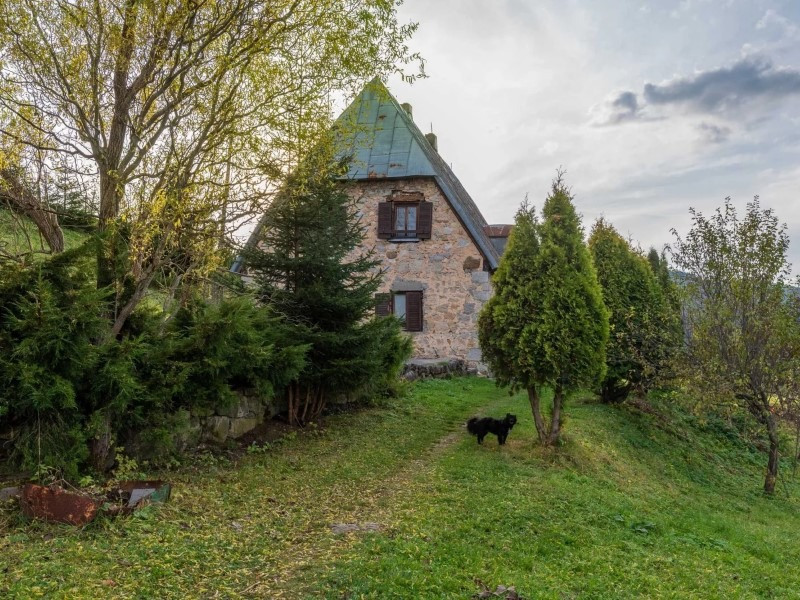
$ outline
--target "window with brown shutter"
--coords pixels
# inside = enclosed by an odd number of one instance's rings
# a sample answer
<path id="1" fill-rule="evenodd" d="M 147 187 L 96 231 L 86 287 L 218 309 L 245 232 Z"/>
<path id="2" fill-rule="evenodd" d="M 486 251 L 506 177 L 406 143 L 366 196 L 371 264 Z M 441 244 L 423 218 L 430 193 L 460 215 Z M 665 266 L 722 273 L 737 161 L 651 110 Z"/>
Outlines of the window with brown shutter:
<path id="1" fill-rule="evenodd" d="M 376 316 L 387 316 L 392 314 L 402 321 L 404 330 L 409 331 L 423 331 L 423 323 L 422 291 L 406 291 L 402 292 L 395 292 L 391 294 L 375 294 L 376 310 Z"/>
<path id="2" fill-rule="evenodd" d="M 433 215 L 433 204 L 424 200 L 424 195 L 420 192 L 410 192 L 395 190 L 387 197 L 387 201 L 378 203 L 378 239 L 416 240 L 431 239 Z"/>
<path id="3" fill-rule="evenodd" d="M 423 201 L 419 203 L 417 230 L 417 237 L 420 239 L 430 239 L 432 231 L 433 209 L 433 205 L 431 202 Z"/>
<path id="4" fill-rule="evenodd" d="M 409 291 L 405 293 L 405 314 L 406 330 L 411 331 L 423 331 L 423 314 L 422 291 Z"/>
<path id="5" fill-rule="evenodd" d="M 375 307 L 376 315 L 380 317 L 389 316 L 392 312 L 392 298 L 391 294 L 385 293 L 375 294 Z"/>

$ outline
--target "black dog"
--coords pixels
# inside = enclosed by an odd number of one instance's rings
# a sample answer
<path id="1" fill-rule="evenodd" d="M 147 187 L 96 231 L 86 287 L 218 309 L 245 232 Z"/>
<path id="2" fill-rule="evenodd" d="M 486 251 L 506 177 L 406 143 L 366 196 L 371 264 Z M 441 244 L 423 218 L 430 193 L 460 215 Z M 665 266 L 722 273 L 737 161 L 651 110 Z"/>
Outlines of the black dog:
<path id="1" fill-rule="evenodd" d="M 503 420 L 488 417 L 480 418 L 476 417 L 470 418 L 467 423 L 467 428 L 470 433 L 477 436 L 478 443 L 482 444 L 484 437 L 489 433 L 496 434 L 499 445 L 504 445 L 509 433 L 517 421 L 516 416 L 508 413 Z"/>

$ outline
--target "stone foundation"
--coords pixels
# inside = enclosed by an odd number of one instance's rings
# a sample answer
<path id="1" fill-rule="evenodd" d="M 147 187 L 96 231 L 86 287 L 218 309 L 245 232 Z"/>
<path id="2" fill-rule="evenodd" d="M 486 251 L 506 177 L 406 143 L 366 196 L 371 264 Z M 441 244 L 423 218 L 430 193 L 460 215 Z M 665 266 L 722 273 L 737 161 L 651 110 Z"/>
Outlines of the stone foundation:
<path id="1" fill-rule="evenodd" d="M 469 369 L 465 360 L 457 359 L 442 360 L 432 359 L 416 359 L 410 361 L 405 365 L 402 377 L 408 381 L 427 378 L 448 378 L 454 376 L 460 376 L 474 373 L 475 369 Z"/>

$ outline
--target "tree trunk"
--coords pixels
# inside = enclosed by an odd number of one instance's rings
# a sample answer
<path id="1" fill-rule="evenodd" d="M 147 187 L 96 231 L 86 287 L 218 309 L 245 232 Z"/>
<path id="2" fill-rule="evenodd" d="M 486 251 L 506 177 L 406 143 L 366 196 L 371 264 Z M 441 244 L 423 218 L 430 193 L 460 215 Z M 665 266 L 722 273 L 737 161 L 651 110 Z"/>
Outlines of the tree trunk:
<path id="1" fill-rule="evenodd" d="M 542 445 L 546 445 L 548 437 L 548 433 L 541 413 L 540 400 L 537 388 L 534 386 L 527 389 L 530 404 L 539 440 Z"/>
<path id="2" fill-rule="evenodd" d="M 561 416 L 563 401 L 563 389 L 559 383 L 554 389 L 553 408 L 551 418 L 551 422 L 550 431 L 548 439 L 548 445 L 556 445 L 560 440 Z"/>
<path id="3" fill-rule="evenodd" d="M 779 441 L 776 421 L 775 416 L 770 413 L 766 418 L 766 422 L 768 431 L 769 445 L 769 456 L 766 477 L 765 476 L 764 490 L 766 494 L 774 494 L 775 487 L 777 479 L 779 466 Z"/>
<path id="4" fill-rule="evenodd" d="M 110 420 L 108 416 L 104 414 L 100 429 L 90 443 L 90 461 L 93 468 L 100 473 L 104 473 L 112 467 L 114 462 L 114 455 L 113 438 Z"/>
<path id="5" fill-rule="evenodd" d="M 106 232 L 109 225 L 117 219 L 124 194 L 124 182 L 120 178 L 121 162 L 130 120 L 130 109 L 134 95 L 128 84 L 129 75 L 137 28 L 138 7 L 136 0 L 126 0 L 118 50 L 115 59 L 113 83 L 114 100 L 112 117 L 108 135 L 108 142 L 103 153 L 102 160 L 98 165 L 100 189 L 99 221 L 98 225 L 100 232 Z M 98 288 L 110 286 L 115 282 L 115 241 L 107 238 L 100 246 L 97 257 L 97 282 Z"/>
<path id="6" fill-rule="evenodd" d="M 101 169 L 100 174 L 100 205 L 98 226 L 100 233 L 106 233 L 117 217 L 122 194 L 114 178 Z M 117 234 L 113 231 L 98 244 L 97 265 L 97 288 L 111 287 L 115 281 L 115 251 L 116 241 L 111 237 Z"/>
<path id="7" fill-rule="evenodd" d="M 24 183 L 18 172 L 11 168 L 0 169 L 0 199 L 5 200 L 14 211 L 30 219 L 35 224 L 52 253 L 61 253 L 64 249 L 64 238 L 55 213 L 44 209 L 36 196 Z"/>

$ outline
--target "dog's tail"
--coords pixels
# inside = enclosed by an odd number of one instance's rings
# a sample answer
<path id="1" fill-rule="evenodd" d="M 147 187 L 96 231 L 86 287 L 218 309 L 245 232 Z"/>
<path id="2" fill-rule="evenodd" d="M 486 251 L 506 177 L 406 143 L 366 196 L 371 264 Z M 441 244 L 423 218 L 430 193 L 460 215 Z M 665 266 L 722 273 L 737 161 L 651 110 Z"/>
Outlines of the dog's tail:
<path id="1" fill-rule="evenodd" d="M 471 417 L 467 422 L 467 429 L 470 434 L 477 435 L 478 431 L 476 426 L 478 421 L 478 417 Z"/>

